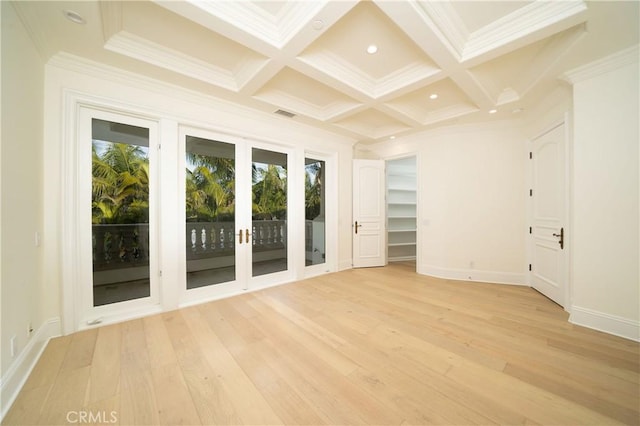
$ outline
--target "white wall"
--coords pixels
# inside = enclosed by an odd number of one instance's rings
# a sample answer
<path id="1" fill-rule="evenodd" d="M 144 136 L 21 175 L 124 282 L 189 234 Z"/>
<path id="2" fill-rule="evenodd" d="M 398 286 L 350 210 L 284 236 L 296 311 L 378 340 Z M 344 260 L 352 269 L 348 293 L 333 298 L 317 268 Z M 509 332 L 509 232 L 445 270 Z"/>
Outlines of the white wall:
<path id="1" fill-rule="evenodd" d="M 420 133 L 373 146 L 370 149 L 383 159 L 416 152 L 418 159 L 418 272 L 446 278 L 521 284 L 525 281 L 525 161 L 525 140 L 511 123 L 495 122 L 476 125 L 461 125 Z"/>
<path id="2" fill-rule="evenodd" d="M 37 331 L 42 328 L 46 319 L 41 310 L 44 294 L 42 286 L 42 249 L 35 246 L 35 232 L 42 233 L 43 204 L 42 167 L 44 64 L 9 2 L 1 2 L 2 62 L 2 79 L 1 184 L 1 212 L 2 222 L 1 245 L 1 329 L 0 336 L 2 381 L 0 399 L 2 403 L 1 414 L 7 409 L 12 393 L 18 386 L 20 374 L 13 374 L 23 365 L 29 363 L 29 349 L 34 347 Z M 15 336 L 15 354 L 11 356 L 10 339 Z M 29 324 L 33 325 L 35 333 L 28 333 Z"/>
<path id="3" fill-rule="evenodd" d="M 635 56 L 635 60 L 609 72 L 581 78 L 574 83 L 573 200 L 573 253 L 572 270 L 573 304 L 570 321 L 638 340 L 640 313 L 639 189 L 639 115 L 640 117 L 637 48 L 630 55 Z"/>

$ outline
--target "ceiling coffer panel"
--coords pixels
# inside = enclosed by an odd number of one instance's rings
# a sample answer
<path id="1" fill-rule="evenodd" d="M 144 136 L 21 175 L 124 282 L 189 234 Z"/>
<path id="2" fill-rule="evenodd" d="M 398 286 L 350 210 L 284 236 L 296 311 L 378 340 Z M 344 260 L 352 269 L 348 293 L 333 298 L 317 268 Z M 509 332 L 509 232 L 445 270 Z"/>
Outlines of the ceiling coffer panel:
<path id="1" fill-rule="evenodd" d="M 281 106 L 289 110 L 323 121 L 329 120 L 339 115 L 358 107 L 360 103 L 334 89 L 312 79 L 290 68 L 285 68 L 273 78 L 254 95 L 254 97 L 277 106 Z"/>
<path id="2" fill-rule="evenodd" d="M 400 29 L 372 2 L 361 2 L 299 55 L 298 60 L 357 90 L 368 97 L 374 99 L 381 97 L 421 80 L 425 80 L 441 70 L 424 51 L 418 48 L 406 34 Z"/>
<path id="3" fill-rule="evenodd" d="M 268 58 L 236 42 L 207 29 L 150 2 L 123 2 L 120 8 L 121 16 L 112 18 L 120 20 L 119 30 L 106 40 L 105 49 L 193 78 L 233 91 L 239 91 L 247 81 L 269 62 Z M 147 19 L 152 15 L 157 19 Z"/>

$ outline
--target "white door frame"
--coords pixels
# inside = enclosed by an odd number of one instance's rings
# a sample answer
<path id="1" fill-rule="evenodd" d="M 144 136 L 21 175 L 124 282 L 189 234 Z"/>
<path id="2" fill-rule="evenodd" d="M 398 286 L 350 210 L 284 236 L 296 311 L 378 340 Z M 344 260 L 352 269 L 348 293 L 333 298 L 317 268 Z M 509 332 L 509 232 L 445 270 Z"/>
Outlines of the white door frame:
<path id="1" fill-rule="evenodd" d="M 74 107 L 74 135 L 65 148 L 66 154 L 64 160 L 66 164 L 64 193 L 66 209 L 62 219 L 63 227 L 63 238 L 62 249 L 65 254 L 63 271 L 64 331 L 68 332 L 86 328 L 96 324 L 113 322 L 115 318 L 120 320 L 160 312 L 160 295 L 159 262 L 161 247 L 158 229 L 159 219 L 157 191 L 152 188 L 159 188 L 159 172 L 160 164 L 157 152 L 159 141 L 159 123 L 157 118 L 139 116 L 94 105 L 78 103 Z M 149 202 L 150 228 L 150 240 L 154 247 L 150 255 L 150 297 L 93 307 L 93 296 L 87 283 L 93 283 L 91 252 L 91 218 L 90 213 L 91 195 L 91 180 L 86 178 L 91 175 L 91 144 L 86 142 L 91 140 L 91 118 L 101 119 L 149 128 L 149 154 L 151 167 L 150 182 L 152 189 Z"/>
<path id="2" fill-rule="evenodd" d="M 564 225 L 564 241 L 563 270 L 562 275 L 564 291 L 563 308 L 569 312 L 572 304 L 571 265 L 571 235 L 572 237 L 571 214 L 572 186 L 570 179 L 571 175 L 572 153 L 571 125 L 569 112 L 566 112 L 562 119 L 555 122 L 548 126 L 533 137 L 531 137 L 526 145 L 526 152 L 527 158 L 533 147 L 533 141 L 539 138 L 560 126 L 564 126 L 564 169 L 565 195 L 564 210 L 562 214 L 562 221 Z M 529 231 L 529 227 L 533 225 L 533 210 L 534 206 L 532 197 L 527 196 L 527 214 L 526 239 L 526 254 L 527 258 L 525 266 L 527 281 L 527 285 L 533 288 L 533 275 L 534 271 L 529 271 L 529 264 L 534 270 L 533 257 L 533 249 L 534 239 Z M 527 188 L 533 189 L 534 182 L 532 161 L 527 161 Z"/>

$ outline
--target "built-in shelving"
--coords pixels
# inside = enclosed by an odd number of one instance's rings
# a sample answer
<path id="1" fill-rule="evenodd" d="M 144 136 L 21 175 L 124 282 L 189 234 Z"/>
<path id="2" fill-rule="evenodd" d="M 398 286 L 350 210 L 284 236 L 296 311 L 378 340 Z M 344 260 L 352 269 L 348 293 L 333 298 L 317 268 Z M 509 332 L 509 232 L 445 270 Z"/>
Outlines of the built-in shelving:
<path id="1" fill-rule="evenodd" d="M 409 157 L 400 159 L 387 161 L 386 165 L 387 175 L 387 242 L 388 258 L 390 262 L 416 259 L 416 206 L 417 202 L 416 179 L 416 157 Z"/>

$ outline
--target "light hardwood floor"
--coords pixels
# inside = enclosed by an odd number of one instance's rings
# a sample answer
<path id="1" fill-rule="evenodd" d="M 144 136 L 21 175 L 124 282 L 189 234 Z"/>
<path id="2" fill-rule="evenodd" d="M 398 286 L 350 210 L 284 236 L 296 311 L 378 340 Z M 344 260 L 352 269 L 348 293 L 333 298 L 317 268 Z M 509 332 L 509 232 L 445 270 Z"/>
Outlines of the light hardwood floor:
<path id="1" fill-rule="evenodd" d="M 8 424 L 65 424 L 91 418 L 123 425 L 154 424 L 562 424 L 640 424 L 639 344 L 567 323 L 566 312 L 533 290 L 522 287 L 439 280 L 418 275 L 407 265 L 395 264 L 388 267 L 344 271 L 215 302 L 52 339 L 3 423 Z"/>

